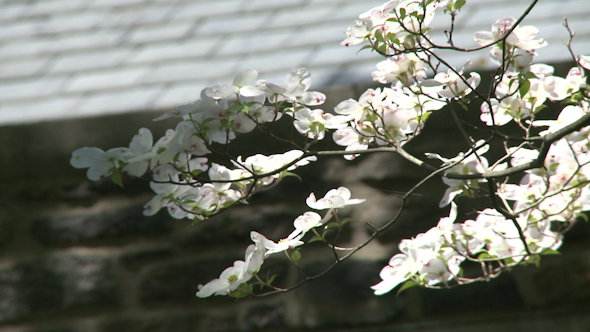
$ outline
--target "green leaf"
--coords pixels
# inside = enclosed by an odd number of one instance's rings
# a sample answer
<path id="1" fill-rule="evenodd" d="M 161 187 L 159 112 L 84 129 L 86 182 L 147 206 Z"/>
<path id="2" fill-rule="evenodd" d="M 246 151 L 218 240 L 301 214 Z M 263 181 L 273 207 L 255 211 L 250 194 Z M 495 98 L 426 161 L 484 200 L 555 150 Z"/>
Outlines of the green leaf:
<path id="1" fill-rule="evenodd" d="M 403 19 L 406 15 L 406 11 L 405 8 L 400 8 L 399 13 L 399 17 Z"/>
<path id="2" fill-rule="evenodd" d="M 377 42 L 385 43 L 383 42 L 385 42 L 384 38 L 383 33 L 379 32 L 378 33 L 374 33 L 376 34 L 374 35 Z"/>
<path id="3" fill-rule="evenodd" d="M 202 222 L 202 216 L 198 215 L 196 215 L 195 218 L 193 218 L 191 225 L 194 225 L 200 222 L 201 220 Z"/>
<path id="4" fill-rule="evenodd" d="M 422 123 L 426 122 L 426 121 L 430 116 L 433 113 L 428 111 L 426 112 L 425 113 L 421 115 L 421 119 L 420 119 Z"/>
<path id="5" fill-rule="evenodd" d="M 590 221 L 589 220 L 589 219 L 588 215 L 584 214 L 585 213 L 581 213 L 576 216 L 577 217 L 581 218 L 586 222 Z"/>
<path id="6" fill-rule="evenodd" d="M 231 112 L 232 111 L 234 111 L 239 112 L 243 107 L 243 105 L 238 103 L 234 104 L 232 104 L 227 110 Z"/>
<path id="7" fill-rule="evenodd" d="M 340 223 L 340 226 L 343 226 L 348 223 L 352 221 L 354 221 L 354 219 L 348 217 L 344 218 Z"/>
<path id="8" fill-rule="evenodd" d="M 193 176 L 197 176 L 203 172 L 203 170 L 197 169 L 193 170 L 192 169 L 191 173 Z"/>
<path id="9" fill-rule="evenodd" d="M 485 252 L 482 252 L 484 253 L 479 254 L 477 258 L 478 260 L 483 259 L 488 259 L 492 257 L 489 253 Z"/>
<path id="10" fill-rule="evenodd" d="M 234 184 L 241 190 L 243 190 L 245 187 L 244 183 L 240 182 L 235 182 L 232 184 Z"/>
<path id="11" fill-rule="evenodd" d="M 539 112 L 544 109 L 547 108 L 547 105 L 541 104 L 543 105 L 540 105 L 536 107 L 535 108 L 534 112 L 536 113 Z"/>
<path id="12" fill-rule="evenodd" d="M 122 188 L 123 188 L 122 179 L 123 176 L 122 175 L 120 172 L 116 172 L 111 175 L 111 178 L 112 182 L 116 184 Z"/>
<path id="13" fill-rule="evenodd" d="M 326 230 L 332 228 L 339 228 L 340 226 L 341 225 L 336 222 L 332 222 L 328 224 L 324 227 Z"/>
<path id="14" fill-rule="evenodd" d="M 548 249 L 544 251 L 540 254 L 543 255 L 560 255 L 560 252 L 556 250 L 552 249 Z"/>
<path id="15" fill-rule="evenodd" d="M 466 4 L 466 0 L 457 0 L 454 5 L 454 9 L 457 11 L 461 10 L 462 7 Z"/>
<path id="16" fill-rule="evenodd" d="M 247 296 L 248 295 L 238 290 L 235 290 L 229 294 L 229 298 L 230 297 L 238 299 L 243 298 Z"/>
<path id="17" fill-rule="evenodd" d="M 291 254 L 291 257 L 294 262 L 298 262 L 301 258 L 301 253 L 300 255 L 299 249 L 294 250 Z"/>
<path id="18" fill-rule="evenodd" d="M 372 45 L 366 45 L 362 47 L 358 50 L 360 51 L 357 51 L 357 54 L 361 51 L 365 49 L 369 49 L 367 48 L 373 49 Z"/>
<path id="19" fill-rule="evenodd" d="M 250 294 L 251 294 L 253 290 L 253 286 L 252 285 L 248 285 L 245 283 L 243 283 L 234 291 L 229 294 L 230 297 L 238 299 L 246 297 Z"/>
<path id="20" fill-rule="evenodd" d="M 234 201 L 227 201 L 225 202 L 221 205 L 221 209 L 225 209 L 231 206 L 236 202 Z"/>
<path id="21" fill-rule="evenodd" d="M 290 177 L 296 177 L 301 183 L 302 179 L 299 175 L 298 175 L 294 173 L 287 171 L 283 171 L 280 176 L 281 178 Z"/>
<path id="22" fill-rule="evenodd" d="M 409 288 L 419 285 L 420 284 L 413 280 L 409 280 L 405 282 L 398 291 L 396 295 L 397 296 L 402 292 Z"/>
<path id="23" fill-rule="evenodd" d="M 269 278 L 268 277 L 267 284 L 267 285 L 271 285 L 272 283 L 278 275 L 279 274 L 276 274 L 274 275 Z"/>
<path id="24" fill-rule="evenodd" d="M 529 80 L 524 80 L 521 84 L 519 90 L 521 98 L 522 96 L 523 98 L 530 89 L 530 85 L 531 85 Z"/>
<path id="25" fill-rule="evenodd" d="M 308 243 L 316 242 L 318 241 L 325 242 L 325 239 L 323 237 L 319 236 L 315 235 L 317 236 L 315 236 L 308 241 Z"/>

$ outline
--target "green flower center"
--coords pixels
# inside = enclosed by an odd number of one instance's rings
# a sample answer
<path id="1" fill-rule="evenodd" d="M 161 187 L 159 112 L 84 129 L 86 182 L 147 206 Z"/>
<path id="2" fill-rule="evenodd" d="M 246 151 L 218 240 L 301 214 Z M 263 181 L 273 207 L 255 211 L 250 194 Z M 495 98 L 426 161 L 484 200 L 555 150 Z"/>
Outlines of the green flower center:
<path id="1" fill-rule="evenodd" d="M 234 275 L 231 275 L 228 279 L 228 283 L 231 284 L 235 283 L 238 279 L 238 277 L 235 273 Z"/>

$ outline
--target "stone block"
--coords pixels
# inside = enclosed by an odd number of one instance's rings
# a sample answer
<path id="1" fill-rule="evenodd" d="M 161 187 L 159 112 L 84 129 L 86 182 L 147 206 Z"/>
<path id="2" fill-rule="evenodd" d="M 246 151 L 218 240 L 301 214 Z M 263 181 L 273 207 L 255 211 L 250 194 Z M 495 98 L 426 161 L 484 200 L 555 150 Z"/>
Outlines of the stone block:
<path id="1" fill-rule="evenodd" d="M 284 303 L 277 304 L 256 304 L 248 308 L 243 316 L 240 326 L 243 331 L 248 331 L 277 328 L 284 328 L 286 324 L 285 317 L 285 313 L 286 309 Z"/>
<path id="2" fill-rule="evenodd" d="M 54 254 L 47 258 L 19 262 L 13 266 L 0 270 L 0 323 L 12 321 L 43 312 L 53 312 L 70 307 L 84 305 L 113 305 L 117 300 L 117 286 L 113 262 L 108 256 L 94 252 L 81 250 Z"/>
<path id="3" fill-rule="evenodd" d="M 111 209 L 99 211 L 93 211 L 83 214 L 81 213 L 72 215 L 58 216 L 48 218 L 38 219 L 33 222 L 32 233 L 35 238 L 42 243 L 48 245 L 60 245 L 78 243 L 85 241 L 109 238 L 119 238 L 124 236 L 137 235 L 161 234 L 166 233 L 171 229 L 172 225 L 169 220 L 163 212 L 155 216 L 147 217 L 143 215 L 143 208 L 139 206 Z"/>
<path id="4" fill-rule="evenodd" d="M 46 264 L 32 263 L 22 263 L 11 268 L 3 269 L 0 273 L 0 322 L 6 322 L 25 317 L 37 312 L 49 310 L 62 306 L 64 302 L 64 288 L 59 278 Z"/>
<path id="5" fill-rule="evenodd" d="M 71 307 L 81 305 L 112 305 L 116 303 L 118 299 L 118 286 L 115 271 L 114 261 L 108 254 L 103 252 L 83 249 L 78 249 L 56 254 L 48 260 L 48 264 L 51 270 L 57 277 L 63 289 L 62 298 L 62 305 L 65 307 Z"/>
<path id="6" fill-rule="evenodd" d="M 127 332 L 167 332 L 171 331 L 178 332 L 191 332 L 198 331 L 197 326 L 197 322 L 201 315 L 195 315 L 192 317 L 179 317 L 173 316 L 154 318 L 153 317 L 147 318 L 129 319 L 131 318 L 107 321 L 101 324 L 96 332 L 126 331 Z"/>
<path id="7" fill-rule="evenodd" d="M 106 319 L 98 325 L 96 332 L 110 332 L 114 331 L 137 332 L 192 332 L 199 331 L 216 332 L 235 331 L 239 330 L 236 319 L 236 312 L 225 307 L 223 311 L 214 312 L 187 310 L 176 308 L 173 310 L 150 312 L 146 315 L 128 316 Z"/>
<path id="8" fill-rule="evenodd" d="M 0 249 L 3 249 L 6 245 L 10 243 L 14 240 L 15 230 L 14 220 L 9 220 L 7 212 L 0 212 Z"/>
<path id="9" fill-rule="evenodd" d="M 590 301 L 590 252 L 586 249 L 573 252 L 566 249 L 562 249 L 563 254 L 555 256 L 542 256 L 540 267 L 529 266 L 515 269 L 514 276 L 526 304 L 533 307 L 548 308 L 552 308 L 556 306 L 563 307 L 573 307 L 582 306 Z M 567 241 L 564 246 L 568 245 Z"/>
<path id="10" fill-rule="evenodd" d="M 138 271 L 142 267 L 157 260 L 172 258 L 175 253 L 176 253 L 172 247 L 144 247 L 140 248 L 136 248 L 128 250 L 120 256 L 120 260 L 122 264 L 131 270 Z"/>
<path id="11" fill-rule="evenodd" d="M 378 274 L 387 261 L 369 261 L 352 259 L 341 263 L 327 274 L 302 286 L 299 290 L 295 291 L 299 302 L 299 318 L 295 320 L 299 326 L 311 327 L 332 326 L 364 326 L 375 323 L 381 323 L 403 314 L 406 306 L 405 296 L 396 297 L 395 293 L 377 297 L 369 287 L 381 281 Z M 324 271 L 331 262 L 318 262 L 303 266 L 305 273 L 311 275 Z"/>
<path id="12" fill-rule="evenodd" d="M 81 330 L 76 330 L 72 328 L 68 327 L 64 327 L 62 328 L 38 328 L 28 329 L 24 332 L 81 332 Z"/>
<path id="13" fill-rule="evenodd" d="M 209 258 L 211 259 L 197 259 L 186 261 L 174 261 L 151 266 L 144 271 L 139 286 L 139 300 L 143 305 L 157 304 L 174 301 L 175 303 L 193 300 L 195 300 L 199 284 L 204 284 L 215 278 L 218 278 L 220 273 L 226 268 L 232 265 L 233 259 Z M 233 260 L 242 259 L 244 257 L 237 257 Z"/>

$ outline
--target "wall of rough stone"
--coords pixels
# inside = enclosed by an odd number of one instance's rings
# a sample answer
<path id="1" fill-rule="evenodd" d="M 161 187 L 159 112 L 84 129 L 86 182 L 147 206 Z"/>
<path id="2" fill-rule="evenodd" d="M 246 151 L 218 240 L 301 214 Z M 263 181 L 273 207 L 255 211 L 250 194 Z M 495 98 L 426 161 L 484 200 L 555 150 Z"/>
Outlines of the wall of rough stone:
<path id="1" fill-rule="evenodd" d="M 431 180 L 409 200 L 400 221 L 350 261 L 344 262 L 323 278 L 309 283 L 292 292 L 260 299 L 196 298 L 197 285 L 217 277 L 222 270 L 241 257 L 249 241 L 249 231 L 256 230 L 275 240 L 290 233 L 293 219 L 306 210 L 305 199 L 311 190 L 320 196 L 329 189 L 344 185 L 350 188 L 354 197 L 367 198 L 367 202 L 342 212 L 360 221 L 383 222 L 399 209 L 399 193 L 407 190 L 427 173 L 393 154 L 375 154 L 347 163 L 341 158 L 329 158 L 297 170 L 303 179 L 288 178 L 277 188 L 255 197 L 252 202 L 193 226 L 189 220 L 173 220 L 164 211 L 151 218 L 143 216 L 142 207 L 151 197 L 147 181 L 125 181 L 125 191 L 108 181 L 92 182 L 85 179 L 85 171 L 73 169 L 69 164 L 70 152 L 82 146 L 97 146 L 104 149 L 126 145 L 140 126 L 150 127 L 158 136 L 172 123 L 153 123 L 153 113 L 51 122 L 0 128 L 0 332 L 74 332 L 305 331 L 309 330 L 374 332 L 389 331 L 590 331 L 590 226 L 582 221 L 567 235 L 561 255 L 543 258 L 540 268 L 530 267 L 519 268 L 493 281 L 447 290 L 426 290 L 413 288 L 397 296 L 393 293 L 378 297 L 373 295 L 369 286 L 379 281 L 378 272 L 396 250 L 397 241 L 427 230 L 449 211 L 437 209 L 438 201 L 445 189 L 438 179 Z M 445 155 L 454 155 L 462 142 L 443 113 L 431 116 L 424 135 L 407 145 L 412 152 L 447 151 Z M 302 268 L 309 273 L 320 271 L 332 261 L 331 253 L 317 243 L 303 248 Z M 297 280 L 298 272 L 284 259 L 272 257 L 262 268 L 279 275 L 276 284 L 289 285 Z M 359 95 L 363 87 L 340 87 L 327 91 L 330 100 L 336 101 Z M 368 235 L 359 221 L 349 224 L 350 235 L 345 241 L 356 244 Z M 250 140 L 235 140 L 246 149 L 263 146 L 273 149 L 262 137 L 255 137 Z"/>

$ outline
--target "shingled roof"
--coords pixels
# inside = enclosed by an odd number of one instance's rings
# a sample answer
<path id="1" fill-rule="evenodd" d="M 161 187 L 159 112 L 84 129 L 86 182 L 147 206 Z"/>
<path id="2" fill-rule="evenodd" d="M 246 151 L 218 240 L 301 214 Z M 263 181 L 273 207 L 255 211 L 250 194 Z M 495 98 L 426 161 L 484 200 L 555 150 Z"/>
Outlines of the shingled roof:
<path id="1" fill-rule="evenodd" d="M 166 110 L 195 100 L 204 86 L 219 83 L 229 83 L 237 72 L 249 68 L 256 68 L 264 79 L 281 82 L 286 72 L 292 67 L 306 67 L 311 70 L 315 89 L 337 84 L 368 83 L 379 56 L 366 50 L 357 54 L 359 47 L 346 48 L 339 45 L 346 29 L 360 13 L 383 2 L 379 0 L 96 0 L 43 0 L 36 1 L 0 0 L 0 125 L 149 110 Z M 550 46 L 540 51 L 539 61 L 556 62 L 571 59 L 561 41 L 567 38 L 567 32 L 561 25 L 565 16 L 569 17 L 571 26 L 577 31 L 575 50 L 581 54 L 590 54 L 590 25 L 586 22 L 590 8 L 588 0 L 540 1 L 524 23 L 536 25 Z M 473 46 L 473 31 L 487 30 L 495 19 L 507 16 L 518 16 L 530 4 L 529 0 L 481 0 L 468 2 L 457 22 L 456 36 L 463 46 Z M 486 66 L 485 55 L 469 55 L 475 65 Z M 447 20 L 438 20 L 433 25 L 434 29 L 446 27 Z M 454 60 L 458 64 L 466 59 L 465 55 Z"/>

